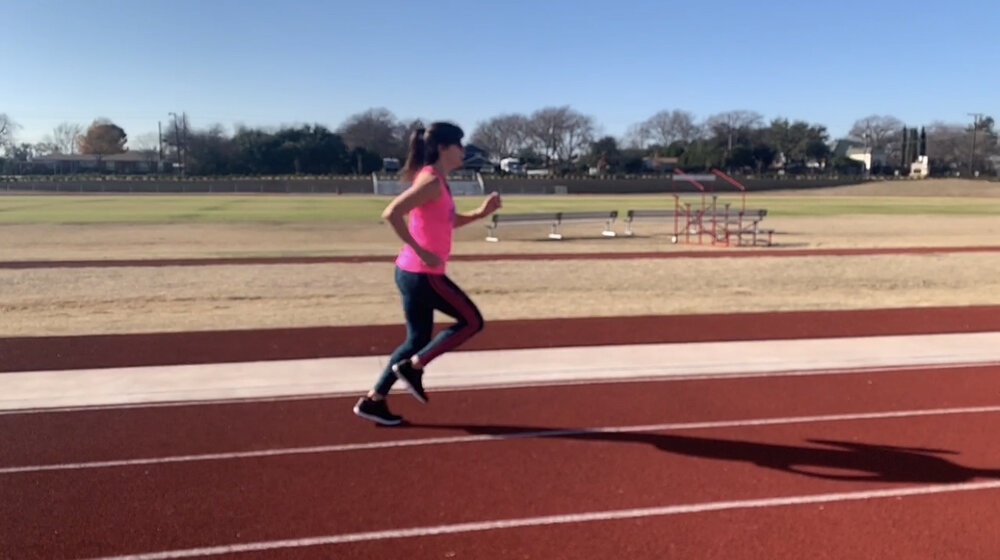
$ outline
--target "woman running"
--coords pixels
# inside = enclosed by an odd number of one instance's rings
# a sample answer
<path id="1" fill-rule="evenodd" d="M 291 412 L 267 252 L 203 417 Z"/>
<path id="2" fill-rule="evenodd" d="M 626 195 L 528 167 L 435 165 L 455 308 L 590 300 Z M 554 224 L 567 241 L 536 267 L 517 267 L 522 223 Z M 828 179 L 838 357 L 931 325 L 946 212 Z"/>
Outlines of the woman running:
<path id="1" fill-rule="evenodd" d="M 385 398 L 398 378 L 419 402 L 428 402 L 422 381 L 424 369 L 432 360 L 464 343 L 483 328 L 483 318 L 475 305 L 463 291 L 444 274 L 451 250 L 453 229 L 490 215 L 501 206 L 500 196 L 494 192 L 486 198 L 477 210 L 469 213 L 456 213 L 453 199 L 445 177 L 449 171 L 461 167 L 464 151 L 461 142 L 464 132 L 451 123 L 435 122 L 426 129 L 418 129 L 411 135 L 407 159 L 402 174 L 404 180 L 412 180 L 412 185 L 390 202 L 382 213 L 404 244 L 395 262 L 395 281 L 401 296 L 408 337 L 394 352 L 373 389 L 354 406 L 355 414 L 383 425 L 397 425 L 403 418 L 390 412 Z M 431 339 L 435 309 L 455 318 L 457 322 Z M 409 222 L 403 219 L 409 213 Z"/>

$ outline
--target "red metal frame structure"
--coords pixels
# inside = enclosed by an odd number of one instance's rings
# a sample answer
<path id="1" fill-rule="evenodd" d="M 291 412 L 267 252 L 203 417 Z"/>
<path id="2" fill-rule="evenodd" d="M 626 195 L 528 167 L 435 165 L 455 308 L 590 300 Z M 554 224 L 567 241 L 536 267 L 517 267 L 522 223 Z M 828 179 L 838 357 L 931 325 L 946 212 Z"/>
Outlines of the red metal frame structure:
<path id="1" fill-rule="evenodd" d="M 685 243 L 690 243 L 690 234 L 692 225 L 697 226 L 698 238 L 698 243 L 703 244 L 702 235 L 704 231 L 702 222 L 704 214 L 708 209 L 706 206 L 706 188 L 692 176 L 687 174 L 679 168 L 675 168 L 674 173 L 695 186 L 701 192 L 701 208 L 693 216 L 690 204 L 686 204 L 686 222 L 684 226 Z M 675 211 L 675 237 L 678 233 L 678 220 L 680 213 L 680 198 L 676 191 L 676 184 L 674 187 Z M 713 223 L 713 243 L 715 238 L 714 225 Z"/>
<path id="2" fill-rule="evenodd" d="M 730 176 L 718 169 L 714 168 L 710 171 L 728 183 L 736 187 L 741 192 L 741 212 L 746 211 L 746 187 Z"/>
<path id="3" fill-rule="evenodd" d="M 704 244 L 703 235 L 709 233 L 712 245 L 720 245 L 731 246 L 734 237 L 741 247 L 745 237 L 751 238 L 753 246 L 758 245 L 758 234 L 767 234 L 767 245 L 771 244 L 772 229 L 760 229 L 758 224 L 766 214 L 766 209 L 746 209 L 747 188 L 737 180 L 717 169 L 711 169 L 711 173 L 699 176 L 687 174 L 683 169 L 675 168 L 672 183 L 674 203 L 673 210 L 629 210 L 626 222 L 626 235 L 633 235 L 630 229 L 632 220 L 639 218 L 672 217 L 674 221 L 672 243 L 693 243 L 692 236 L 697 234 L 697 244 Z M 737 189 L 740 194 L 740 204 L 738 209 L 731 207 L 735 204 L 727 201 L 720 210 L 718 196 L 714 190 L 714 184 L 719 177 Z M 683 181 L 694 186 L 700 195 L 700 208 L 695 203 L 681 202 L 681 195 L 678 191 L 678 181 Z"/>
<path id="4" fill-rule="evenodd" d="M 746 206 L 746 196 L 747 190 L 745 186 L 732 177 L 718 169 L 712 168 L 712 173 L 735 187 L 740 191 L 741 201 L 741 208 L 738 215 L 736 235 L 737 235 L 738 244 L 742 245 L 743 241 L 743 235 L 748 234 L 752 235 L 752 242 L 756 247 L 758 233 L 766 233 L 768 237 L 767 245 L 771 245 L 770 236 L 774 231 L 770 229 L 760 230 L 759 225 L 760 217 L 754 219 L 748 216 Z M 727 243 L 729 233 L 727 231 Z"/>
<path id="5" fill-rule="evenodd" d="M 718 196 L 712 187 L 707 188 L 694 177 L 679 169 L 675 169 L 675 173 L 685 180 L 696 186 L 702 194 L 702 209 L 696 216 L 692 216 L 690 210 L 687 214 L 688 220 L 686 227 L 686 242 L 688 242 L 690 229 L 692 224 L 698 228 L 698 244 L 703 243 L 701 235 L 706 232 L 710 234 L 712 244 L 721 244 L 730 245 L 730 225 L 736 221 L 742 229 L 742 219 L 745 208 L 745 187 L 727 176 L 722 178 L 738 188 L 742 195 L 742 211 L 730 211 L 730 203 L 725 203 L 722 211 L 718 207 Z M 711 204 L 706 204 L 706 191 L 711 198 Z M 706 213 L 711 220 L 706 223 Z"/>

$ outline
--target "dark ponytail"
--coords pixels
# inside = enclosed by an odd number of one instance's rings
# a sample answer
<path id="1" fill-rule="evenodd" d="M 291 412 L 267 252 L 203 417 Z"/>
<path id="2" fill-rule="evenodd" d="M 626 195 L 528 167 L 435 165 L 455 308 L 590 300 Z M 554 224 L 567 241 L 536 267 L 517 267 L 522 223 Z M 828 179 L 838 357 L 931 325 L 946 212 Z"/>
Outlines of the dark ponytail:
<path id="1" fill-rule="evenodd" d="M 438 161 L 440 148 L 461 144 L 464 133 L 459 127 L 453 124 L 444 122 L 434 122 L 427 129 L 419 128 L 414 131 L 410 137 L 407 157 L 401 174 L 404 180 L 412 180 L 424 165 L 433 165 Z"/>
<path id="2" fill-rule="evenodd" d="M 410 136 L 407 157 L 402 172 L 402 177 L 406 180 L 412 180 L 419 170 L 424 166 L 426 145 L 424 138 L 425 132 L 424 128 L 417 128 Z"/>

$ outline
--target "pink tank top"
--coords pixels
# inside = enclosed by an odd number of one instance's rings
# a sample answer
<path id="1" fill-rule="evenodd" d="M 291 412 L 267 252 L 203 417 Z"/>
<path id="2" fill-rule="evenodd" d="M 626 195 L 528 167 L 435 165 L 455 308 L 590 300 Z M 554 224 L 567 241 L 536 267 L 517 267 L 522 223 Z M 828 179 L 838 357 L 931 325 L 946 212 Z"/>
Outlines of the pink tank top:
<path id="1" fill-rule="evenodd" d="M 438 267 L 428 267 L 409 245 L 404 244 L 395 262 L 398 267 L 409 272 L 433 274 L 444 274 L 446 264 L 451 252 L 455 213 L 455 206 L 447 181 L 431 166 L 425 166 L 414 178 L 414 182 L 423 173 L 431 173 L 438 179 L 442 187 L 440 196 L 411 210 L 409 214 L 408 230 L 417 243 L 437 255 L 442 261 Z"/>

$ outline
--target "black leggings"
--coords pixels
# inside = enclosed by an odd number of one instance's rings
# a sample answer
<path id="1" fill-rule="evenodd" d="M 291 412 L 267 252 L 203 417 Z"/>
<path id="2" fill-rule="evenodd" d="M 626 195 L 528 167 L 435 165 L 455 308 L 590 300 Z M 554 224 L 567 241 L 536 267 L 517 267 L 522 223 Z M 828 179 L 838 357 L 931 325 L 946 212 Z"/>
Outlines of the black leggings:
<path id="1" fill-rule="evenodd" d="M 374 387 L 376 393 L 386 396 L 396 380 L 392 365 L 415 355 L 419 356 L 420 366 L 425 366 L 439 356 L 460 346 L 484 327 L 483 318 L 475 305 L 461 289 L 445 275 L 428 274 L 408 272 L 396 267 L 395 280 L 401 295 L 407 330 L 407 338 L 393 353 L 388 364 Z M 456 323 L 441 332 L 432 340 L 434 310 L 440 311 L 456 319 Z"/>

